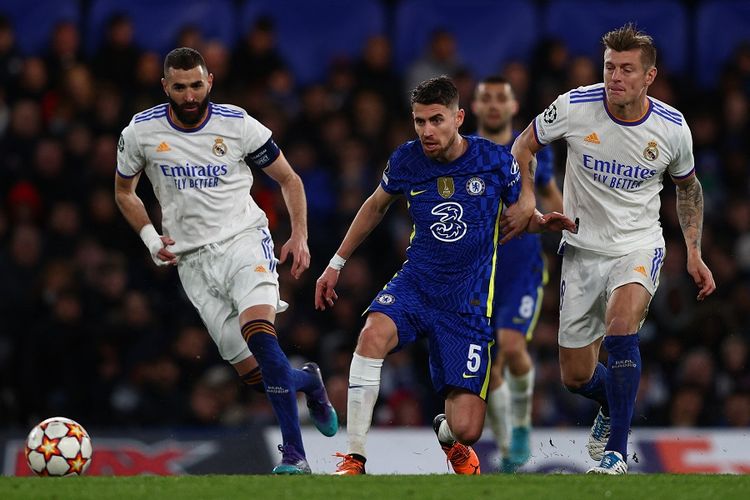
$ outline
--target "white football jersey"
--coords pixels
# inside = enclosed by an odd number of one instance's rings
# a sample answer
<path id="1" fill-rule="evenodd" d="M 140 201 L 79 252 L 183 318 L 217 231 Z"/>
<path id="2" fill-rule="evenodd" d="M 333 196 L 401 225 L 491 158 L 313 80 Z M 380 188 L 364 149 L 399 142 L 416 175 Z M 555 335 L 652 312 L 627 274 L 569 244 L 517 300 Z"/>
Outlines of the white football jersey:
<path id="1" fill-rule="evenodd" d="M 177 254 L 191 251 L 207 244 L 223 241 L 248 228 L 267 226 L 267 218 L 249 194 L 254 176 L 245 161 L 246 156 L 256 153 L 270 140 L 272 132 L 237 106 L 209 103 L 208 116 L 203 125 L 195 129 L 183 129 L 171 121 L 166 103 L 136 114 L 123 131 L 118 145 L 117 168 L 119 175 L 129 178 L 144 170 L 153 187 L 155 195 L 161 205 L 163 234 L 171 237 L 176 241 L 170 250 Z"/>
<path id="2" fill-rule="evenodd" d="M 660 202 L 659 193 L 665 171 L 677 180 L 691 175 L 694 170 L 691 133 L 682 113 L 650 96 L 648 109 L 642 118 L 632 122 L 620 120 L 610 114 L 605 104 L 604 83 L 573 89 L 560 96 L 546 109 L 536 117 L 533 123 L 537 141 L 543 146 L 561 138 L 567 141 L 567 157 L 564 184 L 564 213 L 572 219 L 579 219 L 579 233 L 563 232 L 563 241 L 574 246 L 608 255 L 625 255 L 636 249 L 663 247 L 664 241 L 659 220 Z"/>

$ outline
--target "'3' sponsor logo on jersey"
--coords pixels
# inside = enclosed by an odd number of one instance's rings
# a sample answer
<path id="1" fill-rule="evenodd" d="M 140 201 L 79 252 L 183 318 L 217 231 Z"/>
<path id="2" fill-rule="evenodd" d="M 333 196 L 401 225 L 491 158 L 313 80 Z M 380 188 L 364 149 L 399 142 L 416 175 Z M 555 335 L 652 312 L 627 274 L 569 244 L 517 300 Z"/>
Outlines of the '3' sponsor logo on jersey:
<path id="1" fill-rule="evenodd" d="M 434 207 L 431 212 L 434 215 L 440 216 L 439 221 L 434 223 L 429 227 L 434 237 L 440 241 L 449 242 L 459 241 L 467 233 L 467 224 L 462 219 L 463 213 L 463 209 L 461 205 L 455 202 L 445 202 Z"/>

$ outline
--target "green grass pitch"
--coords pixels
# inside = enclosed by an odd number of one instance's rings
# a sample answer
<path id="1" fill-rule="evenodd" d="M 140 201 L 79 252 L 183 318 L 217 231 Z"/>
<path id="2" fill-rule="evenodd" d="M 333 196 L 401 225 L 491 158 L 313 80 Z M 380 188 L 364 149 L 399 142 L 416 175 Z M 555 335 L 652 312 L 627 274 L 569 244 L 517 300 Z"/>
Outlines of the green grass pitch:
<path id="1" fill-rule="evenodd" d="M 313 476 L 229 476 L 219 475 L 158 477 L 154 476 L 45 478 L 37 477 L 0 477 L 0 496 L 3 500 L 26 499 L 139 499 L 161 499 L 178 500 L 201 499 L 285 499 L 294 500 L 383 499 L 390 500 L 413 499 L 507 499 L 512 500 L 561 499 L 619 499 L 640 500 L 679 499 L 722 500 L 750 498 L 750 476 L 716 475 L 676 475 L 660 474 L 617 476 L 554 475 L 521 474 L 512 476 L 487 474 L 482 476 L 428 475 L 413 476 L 379 475 L 353 477 Z"/>

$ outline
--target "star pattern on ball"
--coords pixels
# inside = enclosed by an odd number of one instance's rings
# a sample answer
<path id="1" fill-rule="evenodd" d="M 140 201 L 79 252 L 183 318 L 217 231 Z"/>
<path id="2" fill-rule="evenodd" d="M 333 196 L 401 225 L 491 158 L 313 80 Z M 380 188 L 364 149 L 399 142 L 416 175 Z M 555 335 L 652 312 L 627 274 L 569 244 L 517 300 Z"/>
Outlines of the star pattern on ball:
<path id="1" fill-rule="evenodd" d="M 79 425 L 70 423 L 65 424 L 68 429 L 66 436 L 73 436 L 80 440 L 84 436 L 86 435 L 85 431 Z"/>
<path id="2" fill-rule="evenodd" d="M 35 450 L 44 455 L 45 461 L 49 461 L 52 456 L 61 456 L 62 454 L 58 447 L 59 439 L 51 439 L 45 436 L 44 435 L 42 442 Z"/>
<path id="3" fill-rule="evenodd" d="M 87 461 L 80 452 L 73 458 L 66 460 L 68 464 L 69 468 L 68 472 L 72 472 L 76 473 L 81 474 L 84 467 Z"/>

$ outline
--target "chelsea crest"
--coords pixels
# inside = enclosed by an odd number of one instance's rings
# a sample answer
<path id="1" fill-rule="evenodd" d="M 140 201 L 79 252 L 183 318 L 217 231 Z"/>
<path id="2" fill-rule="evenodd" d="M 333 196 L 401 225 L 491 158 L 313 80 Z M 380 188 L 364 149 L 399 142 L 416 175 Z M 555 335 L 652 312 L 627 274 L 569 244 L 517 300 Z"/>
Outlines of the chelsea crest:
<path id="1" fill-rule="evenodd" d="M 482 195 L 485 191 L 485 183 L 481 178 L 477 177 L 472 177 L 467 181 L 466 185 L 466 189 L 469 194 L 475 196 Z"/>

